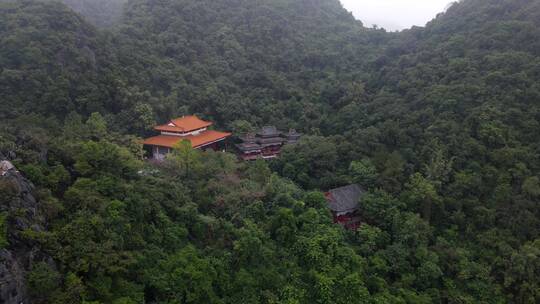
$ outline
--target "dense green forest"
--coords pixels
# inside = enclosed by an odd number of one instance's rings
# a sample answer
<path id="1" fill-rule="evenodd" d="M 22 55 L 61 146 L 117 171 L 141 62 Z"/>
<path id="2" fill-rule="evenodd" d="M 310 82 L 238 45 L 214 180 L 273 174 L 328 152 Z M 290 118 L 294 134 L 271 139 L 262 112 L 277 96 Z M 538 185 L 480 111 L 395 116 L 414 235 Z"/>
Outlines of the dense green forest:
<path id="1" fill-rule="evenodd" d="M 47 224 L 45 229 L 15 229 L 13 224 L 24 210 L 6 210 L 19 191 L 16 185 L 0 177 L 0 247 L 17 252 L 23 242 L 41 253 L 26 266 L 25 279 L 31 303 L 248 303 L 288 304 L 337 303 L 540 303 L 540 0 L 461 0 L 422 28 L 417 27 L 397 33 L 366 27 L 340 6 L 339 0 L 182 0 L 76 1 L 0 0 L 0 159 L 8 158 L 35 186 L 34 193 Z M 285 147 L 280 159 L 269 162 L 239 162 L 233 154 L 197 151 L 184 146 L 177 149 L 160 165 L 145 163 L 140 139 L 152 133 L 153 124 L 190 112 L 216 122 L 219 127 L 240 133 L 272 123 L 282 129 L 295 128 L 305 135 L 299 143 Z M 322 192 L 349 183 L 359 183 L 367 192 L 360 202 L 363 223 L 358 231 L 348 231 L 333 223 Z"/>

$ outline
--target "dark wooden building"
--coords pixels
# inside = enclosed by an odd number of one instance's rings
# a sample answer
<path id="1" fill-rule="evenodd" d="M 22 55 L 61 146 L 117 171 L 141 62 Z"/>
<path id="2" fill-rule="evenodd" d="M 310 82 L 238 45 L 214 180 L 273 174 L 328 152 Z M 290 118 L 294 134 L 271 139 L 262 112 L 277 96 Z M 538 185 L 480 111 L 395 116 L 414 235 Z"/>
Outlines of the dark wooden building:
<path id="1" fill-rule="evenodd" d="M 287 144 L 293 144 L 297 142 L 300 139 L 301 135 L 302 134 L 298 133 L 295 129 L 290 129 L 289 131 L 285 136 L 287 140 Z"/>
<path id="2" fill-rule="evenodd" d="M 249 133 L 242 137 L 240 137 L 241 143 L 236 146 L 240 153 L 240 157 L 244 160 L 269 159 L 278 157 L 283 146 L 287 144 L 294 144 L 300 139 L 301 134 L 292 129 L 287 133 L 282 133 L 274 126 L 266 126 L 256 133 Z"/>
<path id="3" fill-rule="evenodd" d="M 361 218 L 359 212 L 359 202 L 365 191 L 357 184 L 353 184 L 346 186 L 330 190 L 325 195 L 330 209 L 333 215 L 334 222 L 340 224 L 346 228 L 352 230 L 357 230 L 361 223 Z"/>
<path id="4" fill-rule="evenodd" d="M 262 146 L 257 142 L 257 138 L 254 133 L 249 133 L 239 139 L 243 142 L 236 146 L 240 153 L 240 157 L 244 160 L 254 160 L 260 158 L 262 153 Z"/>

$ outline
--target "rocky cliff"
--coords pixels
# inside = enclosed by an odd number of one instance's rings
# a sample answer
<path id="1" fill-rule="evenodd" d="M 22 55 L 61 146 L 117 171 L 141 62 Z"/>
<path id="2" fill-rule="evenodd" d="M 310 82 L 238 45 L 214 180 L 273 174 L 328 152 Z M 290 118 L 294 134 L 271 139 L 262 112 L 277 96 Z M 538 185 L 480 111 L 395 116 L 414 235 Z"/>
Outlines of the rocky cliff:
<path id="1" fill-rule="evenodd" d="M 39 203 L 34 196 L 34 185 L 26 179 L 22 175 L 12 163 L 8 161 L 0 154 L 0 240 L 0 303 L 13 304 L 30 303 L 30 299 L 25 282 L 25 275 L 35 262 L 42 261 L 53 263 L 51 258 L 43 254 L 33 242 L 23 237 L 22 232 L 31 230 L 36 231 L 43 231 L 45 227 L 45 219 L 40 214 L 38 207 Z"/>

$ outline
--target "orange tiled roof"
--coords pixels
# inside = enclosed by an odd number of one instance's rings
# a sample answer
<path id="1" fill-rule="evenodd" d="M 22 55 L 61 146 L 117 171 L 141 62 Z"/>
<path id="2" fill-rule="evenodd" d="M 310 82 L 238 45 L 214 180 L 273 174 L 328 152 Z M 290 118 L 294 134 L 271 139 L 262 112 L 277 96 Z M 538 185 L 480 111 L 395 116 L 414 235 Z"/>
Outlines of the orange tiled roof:
<path id="1" fill-rule="evenodd" d="M 147 139 L 142 143 L 145 145 L 149 145 L 165 147 L 172 148 L 176 144 L 182 140 L 189 140 L 193 148 L 196 148 L 204 146 L 213 142 L 219 141 L 231 136 L 231 133 L 215 131 L 213 130 L 208 130 L 194 136 L 192 135 L 183 137 L 179 136 L 175 136 L 161 135 L 153 137 Z"/>
<path id="2" fill-rule="evenodd" d="M 158 125 L 160 126 L 155 126 L 154 129 L 158 131 L 173 132 L 179 133 L 188 132 L 181 128 L 175 126 L 163 125 Z"/>
<path id="3" fill-rule="evenodd" d="M 158 135 L 158 136 L 151 137 L 144 140 L 143 144 L 145 145 L 158 146 L 171 148 L 178 142 L 183 139 L 185 139 L 185 137 L 175 136 L 162 135 Z"/>
<path id="4" fill-rule="evenodd" d="M 166 125 L 156 126 L 155 129 L 160 131 L 181 132 L 189 132 L 210 126 L 212 125 L 212 122 L 205 121 L 200 119 L 194 115 L 186 116 L 174 119 L 169 122 L 175 126 Z"/>

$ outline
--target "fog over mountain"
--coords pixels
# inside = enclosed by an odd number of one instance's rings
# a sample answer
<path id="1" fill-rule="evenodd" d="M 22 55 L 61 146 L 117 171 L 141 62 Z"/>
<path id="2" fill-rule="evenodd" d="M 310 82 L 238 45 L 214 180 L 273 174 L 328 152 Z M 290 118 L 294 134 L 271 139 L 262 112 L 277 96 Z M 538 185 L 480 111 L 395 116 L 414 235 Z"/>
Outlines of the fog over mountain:
<path id="1" fill-rule="evenodd" d="M 62 2 L 69 6 L 76 12 L 82 15 L 84 15 L 89 22 L 101 28 L 104 27 L 110 27 L 117 23 L 121 18 L 123 7 L 129 0 L 62 0 Z"/>
<path id="2" fill-rule="evenodd" d="M 375 25 L 386 29 L 390 31 L 401 30 L 415 26 L 423 26 L 429 21 L 433 19 L 439 13 L 444 11 L 450 3 L 455 2 L 450 0 L 341 0 L 344 7 L 348 10 L 352 12 L 355 17 L 363 22 L 368 27 Z"/>

